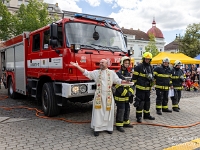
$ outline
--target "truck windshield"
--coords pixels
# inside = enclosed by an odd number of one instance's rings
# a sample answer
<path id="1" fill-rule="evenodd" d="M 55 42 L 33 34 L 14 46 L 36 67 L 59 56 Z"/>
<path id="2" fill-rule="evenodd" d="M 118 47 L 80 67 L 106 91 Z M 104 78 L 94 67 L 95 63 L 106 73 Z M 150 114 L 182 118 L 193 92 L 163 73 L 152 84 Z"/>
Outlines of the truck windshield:
<path id="1" fill-rule="evenodd" d="M 93 47 L 100 50 L 100 49 L 116 51 L 120 51 L 127 52 L 127 51 L 122 33 L 116 30 L 111 29 L 106 27 L 89 24 L 79 23 L 67 23 L 65 24 L 65 28 L 67 39 L 67 46 L 70 46 L 70 44 L 76 44 L 87 45 Z M 93 34 L 95 31 L 98 32 L 99 36 L 99 39 L 97 40 L 93 39 Z"/>

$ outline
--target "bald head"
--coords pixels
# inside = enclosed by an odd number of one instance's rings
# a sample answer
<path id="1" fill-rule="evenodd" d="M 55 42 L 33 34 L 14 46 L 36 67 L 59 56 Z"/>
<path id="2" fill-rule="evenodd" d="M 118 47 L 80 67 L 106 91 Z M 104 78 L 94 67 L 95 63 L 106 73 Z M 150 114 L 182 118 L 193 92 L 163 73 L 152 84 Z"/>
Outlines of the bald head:
<path id="1" fill-rule="evenodd" d="M 108 67 L 108 61 L 105 59 L 101 59 L 100 62 L 100 69 L 103 70 L 107 69 Z"/>

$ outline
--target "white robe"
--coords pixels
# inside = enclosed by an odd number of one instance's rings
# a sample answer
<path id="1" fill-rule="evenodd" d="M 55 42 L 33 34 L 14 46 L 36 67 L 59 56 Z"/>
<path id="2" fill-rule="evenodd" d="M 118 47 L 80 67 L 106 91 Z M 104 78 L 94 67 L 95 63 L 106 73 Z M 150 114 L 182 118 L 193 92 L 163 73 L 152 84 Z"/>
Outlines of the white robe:
<path id="1" fill-rule="evenodd" d="M 111 109 L 110 111 L 106 111 L 106 98 L 108 93 L 107 91 L 107 87 L 108 83 L 106 70 L 102 70 L 102 80 L 101 82 L 102 86 L 101 90 L 102 89 L 101 93 L 102 95 L 102 108 L 100 109 L 95 109 L 94 107 L 95 103 L 94 102 L 96 101 L 93 101 L 93 108 L 92 113 L 91 128 L 95 129 L 93 130 L 95 131 L 102 131 L 106 130 L 109 131 L 113 131 L 114 117 L 114 99 L 112 95 L 112 102 Z M 97 84 L 99 74 L 99 70 L 89 71 L 85 70 L 85 71 L 83 74 L 90 79 L 95 81 Z M 114 71 L 110 70 L 109 69 L 111 76 L 111 84 L 121 84 L 121 80 Z"/>

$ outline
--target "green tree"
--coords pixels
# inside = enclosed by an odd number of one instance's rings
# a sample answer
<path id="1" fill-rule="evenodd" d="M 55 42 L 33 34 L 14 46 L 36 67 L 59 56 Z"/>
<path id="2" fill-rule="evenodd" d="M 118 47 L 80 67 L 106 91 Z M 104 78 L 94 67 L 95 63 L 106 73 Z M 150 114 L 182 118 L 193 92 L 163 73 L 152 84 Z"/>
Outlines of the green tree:
<path id="1" fill-rule="evenodd" d="M 3 0 L 0 0 L 0 40 L 6 40 L 12 36 L 13 32 L 13 27 L 12 14 L 8 11 L 7 7 L 3 4 Z"/>
<path id="2" fill-rule="evenodd" d="M 196 56 L 199 54 L 200 54 L 200 22 L 199 24 L 195 24 L 195 23 L 191 25 L 188 25 L 186 29 L 186 33 L 183 35 L 185 36 L 179 37 L 176 39 L 179 45 L 179 49 L 180 51 L 181 52 L 191 57 L 195 57 Z"/>
<path id="3" fill-rule="evenodd" d="M 149 34 L 149 40 L 150 40 L 148 44 L 145 48 L 145 51 L 148 52 L 152 53 L 152 55 L 153 57 L 157 55 L 159 52 L 156 46 L 155 37 L 153 34 Z"/>
<path id="4" fill-rule="evenodd" d="M 29 4 L 27 5 L 22 4 L 19 9 L 14 16 L 15 24 L 15 35 L 21 34 L 22 32 L 27 31 L 33 31 L 37 29 L 45 26 L 49 24 L 57 18 L 56 16 L 52 19 L 49 15 L 48 8 L 47 4 L 40 2 L 39 2 L 36 0 L 29 0 Z"/>

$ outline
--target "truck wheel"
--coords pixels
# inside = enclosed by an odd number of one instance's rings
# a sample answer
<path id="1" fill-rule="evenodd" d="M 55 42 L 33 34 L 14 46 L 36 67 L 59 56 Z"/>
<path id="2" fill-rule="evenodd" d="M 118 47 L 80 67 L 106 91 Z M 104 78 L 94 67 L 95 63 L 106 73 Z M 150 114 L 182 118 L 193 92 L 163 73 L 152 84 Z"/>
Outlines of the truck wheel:
<path id="1" fill-rule="evenodd" d="M 57 116 L 60 112 L 60 108 L 57 104 L 56 99 L 56 97 L 54 93 L 53 83 L 49 82 L 50 83 L 46 83 L 43 85 L 42 92 L 42 107 L 45 115 L 50 117 L 55 116 Z"/>
<path id="2" fill-rule="evenodd" d="M 17 98 L 17 94 L 18 93 L 14 92 L 14 88 L 12 87 L 14 87 L 13 83 L 12 78 L 9 78 L 8 85 L 8 96 L 13 99 L 16 99 Z"/>

